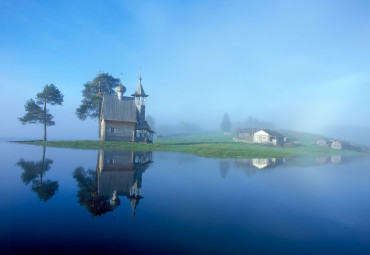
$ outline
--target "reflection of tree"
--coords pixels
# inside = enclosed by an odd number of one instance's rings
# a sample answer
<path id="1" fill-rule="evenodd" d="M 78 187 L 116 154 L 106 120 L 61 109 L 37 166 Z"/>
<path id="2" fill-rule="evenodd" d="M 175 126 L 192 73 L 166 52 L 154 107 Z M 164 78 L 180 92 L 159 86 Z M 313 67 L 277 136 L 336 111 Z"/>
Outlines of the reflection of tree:
<path id="1" fill-rule="evenodd" d="M 36 192 L 40 200 L 47 201 L 53 197 L 58 189 L 59 185 L 57 181 L 55 181 L 47 180 L 43 182 L 40 179 L 40 182 L 34 181 L 33 180 L 32 191 Z"/>
<path id="2" fill-rule="evenodd" d="M 73 174 L 73 178 L 78 182 L 78 187 L 79 189 L 77 195 L 78 196 L 80 205 L 85 207 L 89 210 L 91 214 L 95 216 L 99 216 L 113 210 L 113 208 L 108 201 L 108 196 L 98 196 L 97 181 L 97 176 L 96 171 L 89 169 L 86 172 L 83 167 L 79 167 L 74 170 Z"/>
<path id="3" fill-rule="evenodd" d="M 230 161 L 228 160 L 220 160 L 219 164 L 219 168 L 222 178 L 225 178 L 230 168 Z"/>
<path id="4" fill-rule="evenodd" d="M 42 160 L 37 162 L 33 161 L 25 161 L 24 159 L 20 159 L 17 163 L 17 166 L 21 167 L 24 171 L 21 176 L 21 178 L 25 185 L 32 183 L 32 187 L 31 190 L 37 193 L 39 199 L 45 202 L 52 198 L 55 194 L 58 189 L 59 185 L 57 181 L 43 180 L 45 173 L 51 169 L 51 165 L 53 162 L 53 160 L 45 158 L 45 152 L 47 147 L 43 146 Z"/>

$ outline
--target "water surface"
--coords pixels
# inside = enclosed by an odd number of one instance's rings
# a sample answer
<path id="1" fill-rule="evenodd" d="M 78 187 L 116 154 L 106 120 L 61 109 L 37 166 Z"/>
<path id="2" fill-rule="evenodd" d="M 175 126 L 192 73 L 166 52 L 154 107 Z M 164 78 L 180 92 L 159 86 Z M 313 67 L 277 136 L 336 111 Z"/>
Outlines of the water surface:
<path id="1" fill-rule="evenodd" d="M 190 254 L 269 254 L 273 253 L 298 254 L 370 254 L 370 159 L 366 157 L 355 157 L 335 155 L 296 158 L 258 159 L 206 159 L 182 153 L 82 150 L 53 148 L 7 143 L 0 143 L 1 163 L 0 193 L 2 198 L 0 205 L 0 246 L 2 254 L 27 253 L 36 251 L 40 253 L 83 253 Z"/>

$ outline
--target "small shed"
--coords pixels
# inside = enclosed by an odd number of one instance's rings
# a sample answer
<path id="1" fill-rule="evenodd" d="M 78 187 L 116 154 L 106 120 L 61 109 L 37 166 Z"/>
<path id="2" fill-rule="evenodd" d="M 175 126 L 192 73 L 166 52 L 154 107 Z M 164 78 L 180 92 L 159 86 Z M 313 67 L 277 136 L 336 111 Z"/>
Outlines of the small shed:
<path id="1" fill-rule="evenodd" d="M 320 139 L 316 141 L 316 145 L 322 147 L 327 147 L 327 143 L 324 139 Z"/>
<path id="2" fill-rule="evenodd" d="M 333 141 L 330 146 L 332 150 L 333 149 L 336 150 L 341 150 L 342 148 L 342 144 L 338 141 Z"/>

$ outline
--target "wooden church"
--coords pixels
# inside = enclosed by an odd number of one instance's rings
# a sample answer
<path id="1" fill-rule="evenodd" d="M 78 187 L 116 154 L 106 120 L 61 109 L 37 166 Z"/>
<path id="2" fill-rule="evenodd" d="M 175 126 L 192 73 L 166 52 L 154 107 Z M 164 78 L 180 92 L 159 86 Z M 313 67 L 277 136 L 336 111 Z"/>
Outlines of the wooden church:
<path id="1" fill-rule="evenodd" d="M 140 73 L 138 86 L 135 93 L 130 96 L 123 96 L 126 90 L 126 89 L 122 84 L 122 77 L 119 85 L 116 88 L 117 95 L 103 94 L 100 121 L 100 130 L 99 139 L 106 141 L 120 141 L 135 142 L 152 143 L 153 139 L 153 131 L 145 119 L 145 105 L 147 94 L 145 94 L 143 87 L 141 83 L 142 79 Z"/>

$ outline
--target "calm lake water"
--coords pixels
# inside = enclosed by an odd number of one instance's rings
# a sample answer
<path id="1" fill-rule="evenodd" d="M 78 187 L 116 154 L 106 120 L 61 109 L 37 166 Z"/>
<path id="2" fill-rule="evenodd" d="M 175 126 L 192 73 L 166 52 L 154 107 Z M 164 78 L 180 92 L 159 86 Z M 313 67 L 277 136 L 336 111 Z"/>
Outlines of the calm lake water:
<path id="1" fill-rule="evenodd" d="M 42 147 L 7 143 L 0 143 L 1 155 L 1 165 L 0 192 L 2 201 L 0 205 L 0 254 L 28 253 L 121 254 L 308 254 L 370 254 L 370 157 L 353 157 L 337 155 L 318 157 L 267 159 L 207 159 L 181 153 L 163 152 L 139 152 L 80 150 Z"/>

